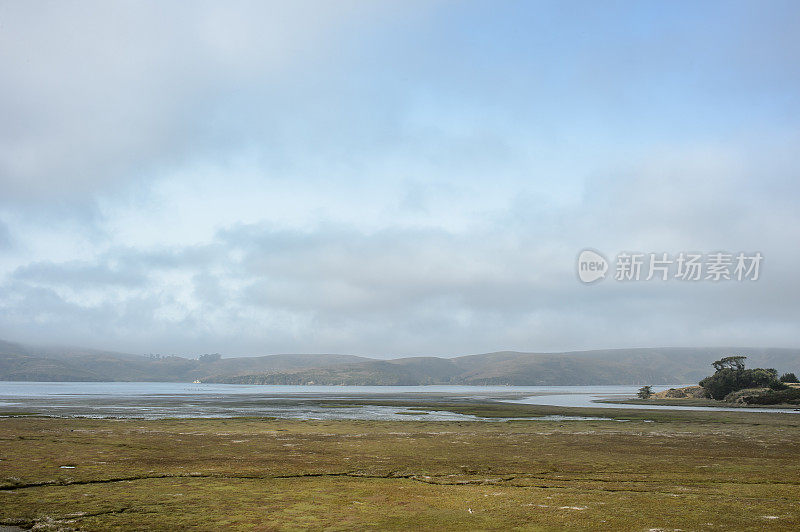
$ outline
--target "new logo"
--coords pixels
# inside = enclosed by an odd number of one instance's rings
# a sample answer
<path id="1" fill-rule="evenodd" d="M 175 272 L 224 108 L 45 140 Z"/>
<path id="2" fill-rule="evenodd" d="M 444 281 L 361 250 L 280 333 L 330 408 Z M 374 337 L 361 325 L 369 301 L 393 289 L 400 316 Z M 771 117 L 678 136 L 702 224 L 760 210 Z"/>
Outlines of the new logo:
<path id="1" fill-rule="evenodd" d="M 585 283 L 592 283 L 604 278 L 609 266 L 607 260 L 599 253 L 590 249 L 586 249 L 579 254 L 577 264 L 578 276 L 581 281 Z"/>

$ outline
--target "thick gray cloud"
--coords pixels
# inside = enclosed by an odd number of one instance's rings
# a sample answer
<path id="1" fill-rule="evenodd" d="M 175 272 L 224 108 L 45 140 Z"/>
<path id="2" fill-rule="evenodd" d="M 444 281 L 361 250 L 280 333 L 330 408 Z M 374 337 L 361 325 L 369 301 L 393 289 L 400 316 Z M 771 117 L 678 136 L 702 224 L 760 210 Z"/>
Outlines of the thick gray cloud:
<path id="1" fill-rule="evenodd" d="M 144 2 L 116 4 L 83 1 L 52 4 L 5 2 L 0 7 L 4 27 L 0 33 L 0 63 L 5 73 L 0 82 L 0 111 L 4 117 L 0 138 L 0 184 L 4 193 L 0 201 L 23 201 L 40 198 L 79 199 L 89 193 L 108 191 L 185 163 L 204 153 L 206 158 L 227 157 L 231 149 L 254 140 L 269 140 L 269 127 L 247 119 L 255 113 L 261 120 L 271 121 L 281 106 L 271 108 L 298 76 L 298 69 L 324 69 L 331 39 L 345 48 L 349 44 L 341 36 L 361 20 L 403 14 L 395 5 L 373 6 L 355 2 L 248 2 Z"/>
<path id="2" fill-rule="evenodd" d="M 799 262 L 800 82 L 797 77 L 797 4 L 779 2 L 754 14 L 746 4 L 580 6 L 544 3 L 260 2 L 208 3 L 0 2 L 0 251 L 0 339 L 70 343 L 140 352 L 346 352 L 362 354 L 456 354 L 503 349 L 545 350 L 678 344 L 796 346 L 800 314 L 796 266 Z M 605 252 L 760 251 L 765 257 L 761 280 L 750 283 L 579 283 L 574 259 L 585 246 Z"/>
<path id="3" fill-rule="evenodd" d="M 792 344 L 800 312 L 795 302 L 800 295 L 790 269 L 783 270 L 767 250 L 762 280 L 749 283 L 620 283 L 609 280 L 597 286 L 584 286 L 575 279 L 574 262 L 577 248 L 574 244 L 495 230 L 461 235 L 437 230 L 392 230 L 366 234 L 353 229 L 321 227 L 311 231 L 280 230 L 261 225 L 242 225 L 223 230 L 206 246 L 156 251 L 112 250 L 90 263 L 35 264 L 19 268 L 3 287 L 4 325 L 10 333 L 30 335 L 43 328 L 75 342 L 94 334 L 139 351 L 209 349 L 243 353 L 270 351 L 345 351 L 376 354 L 423 353 L 451 354 L 505 348 L 552 349 L 597 346 L 712 343 L 719 344 Z"/>

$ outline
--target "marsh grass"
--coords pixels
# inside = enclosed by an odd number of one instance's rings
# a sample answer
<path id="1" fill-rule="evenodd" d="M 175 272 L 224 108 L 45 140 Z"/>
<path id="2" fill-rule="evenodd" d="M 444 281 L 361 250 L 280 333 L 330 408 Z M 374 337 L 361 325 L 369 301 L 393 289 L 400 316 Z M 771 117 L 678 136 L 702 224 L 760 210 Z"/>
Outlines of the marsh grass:
<path id="1" fill-rule="evenodd" d="M 261 418 L 138 420 L 106 420 L 21 417 L 0 419 L 0 518 L 3 524 L 89 530 L 140 529 L 154 530 L 285 529 L 594 529 L 798 529 L 800 523 L 800 428 L 793 415 L 714 412 L 647 412 L 648 421 L 611 409 L 555 409 L 517 405 L 467 405 L 438 403 L 434 409 L 503 417 L 547 414 L 625 416 L 629 421 L 518 421 L 496 422 L 386 421 L 304 421 Z"/>

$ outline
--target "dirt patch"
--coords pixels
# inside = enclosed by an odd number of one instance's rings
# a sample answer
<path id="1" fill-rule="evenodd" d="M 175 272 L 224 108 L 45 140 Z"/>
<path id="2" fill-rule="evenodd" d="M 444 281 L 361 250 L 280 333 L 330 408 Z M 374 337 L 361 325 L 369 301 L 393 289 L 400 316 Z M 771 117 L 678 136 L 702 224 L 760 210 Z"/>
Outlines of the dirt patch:
<path id="1" fill-rule="evenodd" d="M 682 388 L 671 388 L 667 390 L 653 394 L 653 398 L 660 399 L 677 399 L 682 398 L 691 399 L 706 398 L 705 390 L 700 386 L 695 386 L 690 386 Z"/>

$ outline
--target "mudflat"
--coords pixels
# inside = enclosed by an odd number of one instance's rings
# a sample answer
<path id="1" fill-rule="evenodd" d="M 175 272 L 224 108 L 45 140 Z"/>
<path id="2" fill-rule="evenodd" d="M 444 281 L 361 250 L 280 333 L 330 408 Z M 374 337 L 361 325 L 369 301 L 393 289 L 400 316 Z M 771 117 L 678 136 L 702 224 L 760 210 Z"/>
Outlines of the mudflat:
<path id="1" fill-rule="evenodd" d="M 132 529 L 162 530 L 275 529 L 595 529 L 796 529 L 800 527 L 800 415 L 765 413 L 652 412 L 638 413 L 593 409 L 591 415 L 606 414 L 613 420 L 469 422 L 459 421 L 309 421 L 261 418 L 140 420 L 27 417 L 0 417 L 0 524 L 27 528 L 97 530 Z M 553 409 L 496 405 L 483 407 L 498 415 L 553 414 Z M 562 409 L 561 414 L 580 415 L 581 409 Z"/>

